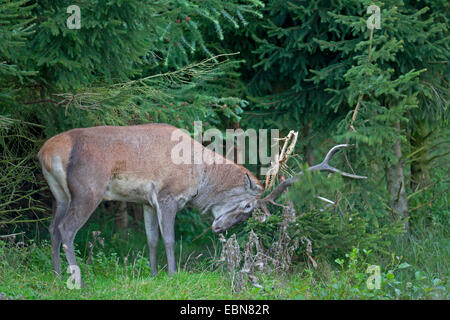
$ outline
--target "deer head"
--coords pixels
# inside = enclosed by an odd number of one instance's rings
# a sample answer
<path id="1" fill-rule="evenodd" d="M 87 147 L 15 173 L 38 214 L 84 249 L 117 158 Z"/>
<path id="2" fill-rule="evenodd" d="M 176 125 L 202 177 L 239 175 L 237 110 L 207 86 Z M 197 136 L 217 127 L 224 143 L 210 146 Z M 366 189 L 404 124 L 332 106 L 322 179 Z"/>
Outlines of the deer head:
<path id="1" fill-rule="evenodd" d="M 232 191 L 226 197 L 226 201 L 213 207 L 212 210 L 215 219 L 212 225 L 212 230 L 217 233 L 222 232 L 228 229 L 232 226 L 248 219 L 251 215 L 254 209 L 258 208 L 260 199 L 264 190 L 261 186 L 251 179 L 247 173 L 244 176 L 243 186 Z"/>

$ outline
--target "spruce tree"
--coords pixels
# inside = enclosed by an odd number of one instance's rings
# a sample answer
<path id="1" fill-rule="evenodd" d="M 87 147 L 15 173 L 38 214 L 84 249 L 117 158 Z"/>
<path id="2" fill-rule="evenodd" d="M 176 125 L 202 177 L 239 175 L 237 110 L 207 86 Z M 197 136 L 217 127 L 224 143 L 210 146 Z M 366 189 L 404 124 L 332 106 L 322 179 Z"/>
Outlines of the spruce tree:
<path id="1" fill-rule="evenodd" d="M 225 53 L 217 50 L 204 40 L 203 33 L 210 28 L 216 29 L 215 40 L 224 41 L 222 25 L 231 24 L 241 28 L 247 16 L 256 14 L 261 4 L 258 0 L 240 1 L 160 1 L 140 0 L 84 1 L 76 3 L 66 0 L 28 2 L 20 0 L 0 0 L 0 121 L 8 126 L 1 132 L 2 160 L 18 168 L 21 173 L 12 172 L 21 188 L 34 179 L 38 165 L 34 156 L 45 139 L 68 129 L 98 125 L 127 125 L 162 121 L 188 130 L 197 119 L 209 126 L 221 127 L 223 119 L 239 119 L 246 102 L 230 84 L 239 74 L 236 69 L 240 62 L 232 52 Z M 13 184 L 7 184 L 1 191 L 0 199 L 20 198 Z M 76 4 L 80 11 L 80 27 L 69 28 L 73 12 L 67 9 Z M 24 206 L 23 202 L 5 201 L 0 209 L 13 213 L 12 205 Z M 28 161 L 21 167 L 15 162 L 20 160 L 19 155 Z M 13 157 L 10 148 L 16 152 Z"/>
<path id="2" fill-rule="evenodd" d="M 252 36 L 258 45 L 251 53 L 257 56 L 248 89 L 251 112 L 244 116 L 248 125 L 294 129 L 300 129 L 302 133 L 305 159 L 312 163 L 312 146 L 327 136 L 334 136 L 335 141 L 357 143 L 357 151 L 351 163 L 370 165 L 372 174 L 369 183 L 373 189 L 390 199 L 387 204 L 396 216 L 407 218 L 408 214 L 409 172 L 405 156 L 420 149 L 410 149 L 411 133 L 417 132 L 417 124 L 425 118 L 439 120 L 446 112 L 446 96 L 448 92 L 448 36 L 443 2 L 363 1 L 275 1 L 267 1 L 263 13 L 268 18 L 252 28 Z M 366 9 L 374 4 L 380 8 L 381 18 L 381 29 L 368 29 L 367 21 L 371 15 Z M 430 113 L 438 116 L 429 118 Z M 378 187 L 385 185 L 384 191 Z"/>

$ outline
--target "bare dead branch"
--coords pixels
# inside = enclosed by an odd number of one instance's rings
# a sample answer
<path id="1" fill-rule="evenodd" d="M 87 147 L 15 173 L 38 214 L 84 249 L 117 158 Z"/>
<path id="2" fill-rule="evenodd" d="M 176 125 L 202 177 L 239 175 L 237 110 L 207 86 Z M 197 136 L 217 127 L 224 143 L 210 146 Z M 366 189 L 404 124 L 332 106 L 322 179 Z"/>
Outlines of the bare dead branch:
<path id="1" fill-rule="evenodd" d="M 1 238 L 16 237 L 17 235 L 21 235 L 25 233 L 26 232 L 18 232 L 20 233 L 16 233 L 5 235 L 0 235 L 0 239 Z"/>
<path id="2" fill-rule="evenodd" d="M 265 189 L 270 188 L 276 179 L 278 175 L 278 173 L 281 168 L 287 161 L 291 156 L 297 142 L 298 132 L 291 130 L 288 135 L 284 138 L 278 139 L 279 140 L 283 140 L 285 141 L 280 154 L 275 156 L 275 160 L 272 164 L 272 167 L 268 171 L 265 184 Z"/>

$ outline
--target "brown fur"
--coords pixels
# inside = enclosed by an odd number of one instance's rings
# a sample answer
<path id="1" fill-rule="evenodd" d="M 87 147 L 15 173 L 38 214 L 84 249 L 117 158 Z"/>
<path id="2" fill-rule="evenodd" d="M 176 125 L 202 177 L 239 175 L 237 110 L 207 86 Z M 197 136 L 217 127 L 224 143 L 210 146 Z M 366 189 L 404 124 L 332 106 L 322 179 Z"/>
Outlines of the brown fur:
<path id="1" fill-rule="evenodd" d="M 62 159 L 64 170 L 68 168 L 70 159 L 85 157 L 98 161 L 106 169 L 111 177 L 123 174 L 149 178 L 153 180 L 161 181 L 160 187 L 168 188 L 174 193 L 180 192 L 190 184 L 198 181 L 191 172 L 204 168 L 218 180 L 217 191 L 225 190 L 232 186 L 241 185 L 243 175 L 248 174 L 255 183 L 262 187 L 261 183 L 256 178 L 249 170 L 228 160 L 223 164 L 205 164 L 200 168 L 193 165 L 173 164 L 170 159 L 172 147 L 177 143 L 170 140 L 171 134 L 175 127 L 165 124 L 148 124 L 144 125 L 122 127 L 116 126 L 103 126 L 87 128 L 74 129 L 54 136 L 45 143 L 38 154 L 39 159 L 48 172 L 52 173 L 52 156 L 57 155 Z M 74 141 L 83 145 L 78 149 L 74 150 Z M 202 147 L 203 152 L 214 153 L 208 149 Z"/>
<path id="2" fill-rule="evenodd" d="M 72 140 L 70 135 L 65 132 L 53 137 L 46 141 L 38 153 L 38 157 L 41 163 L 45 168 L 48 172 L 52 173 L 51 164 L 51 158 L 56 152 L 61 158 L 65 169 L 69 161 L 70 154 L 72 147 Z"/>
<path id="3" fill-rule="evenodd" d="M 200 150 L 206 157 L 213 158 L 217 155 L 212 151 L 202 146 L 184 133 L 182 141 L 172 141 L 172 133 L 179 129 L 166 124 L 148 124 L 144 125 L 122 127 L 108 126 L 74 129 L 60 134 L 48 140 L 38 153 L 44 175 L 56 200 L 56 209 L 49 229 L 52 241 L 52 254 L 55 273 L 60 274 L 59 252 L 61 243 L 66 252 L 66 257 L 71 268 L 77 266 L 73 243 L 76 234 L 102 200 L 115 200 L 142 203 L 144 207 L 144 221 L 150 249 L 150 265 L 154 274 L 156 270 L 156 248 L 160 231 L 165 243 L 169 274 L 176 272 L 176 266 L 174 252 L 174 226 L 176 212 L 188 204 L 205 212 L 211 211 L 214 215 L 213 231 L 220 232 L 248 218 L 260 199 L 263 189 L 261 184 L 247 169 L 223 158 L 224 163 L 178 164 L 172 161 L 172 150 L 181 143 L 184 147 L 191 146 L 193 152 Z"/>

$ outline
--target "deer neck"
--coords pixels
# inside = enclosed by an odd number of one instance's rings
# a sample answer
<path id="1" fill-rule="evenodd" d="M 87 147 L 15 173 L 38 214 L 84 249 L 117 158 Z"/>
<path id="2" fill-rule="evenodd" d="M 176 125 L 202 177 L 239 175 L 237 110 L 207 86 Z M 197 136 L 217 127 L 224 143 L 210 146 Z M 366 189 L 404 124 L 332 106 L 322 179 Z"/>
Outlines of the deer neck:
<path id="1" fill-rule="evenodd" d="M 216 205 L 221 203 L 237 188 L 242 185 L 242 181 L 243 173 L 239 170 L 236 169 L 236 165 L 232 164 L 214 164 L 210 165 L 205 165 L 202 169 L 202 176 L 199 183 L 196 196 L 192 200 L 191 202 L 194 207 L 200 210 L 203 214 L 211 210 Z"/>

